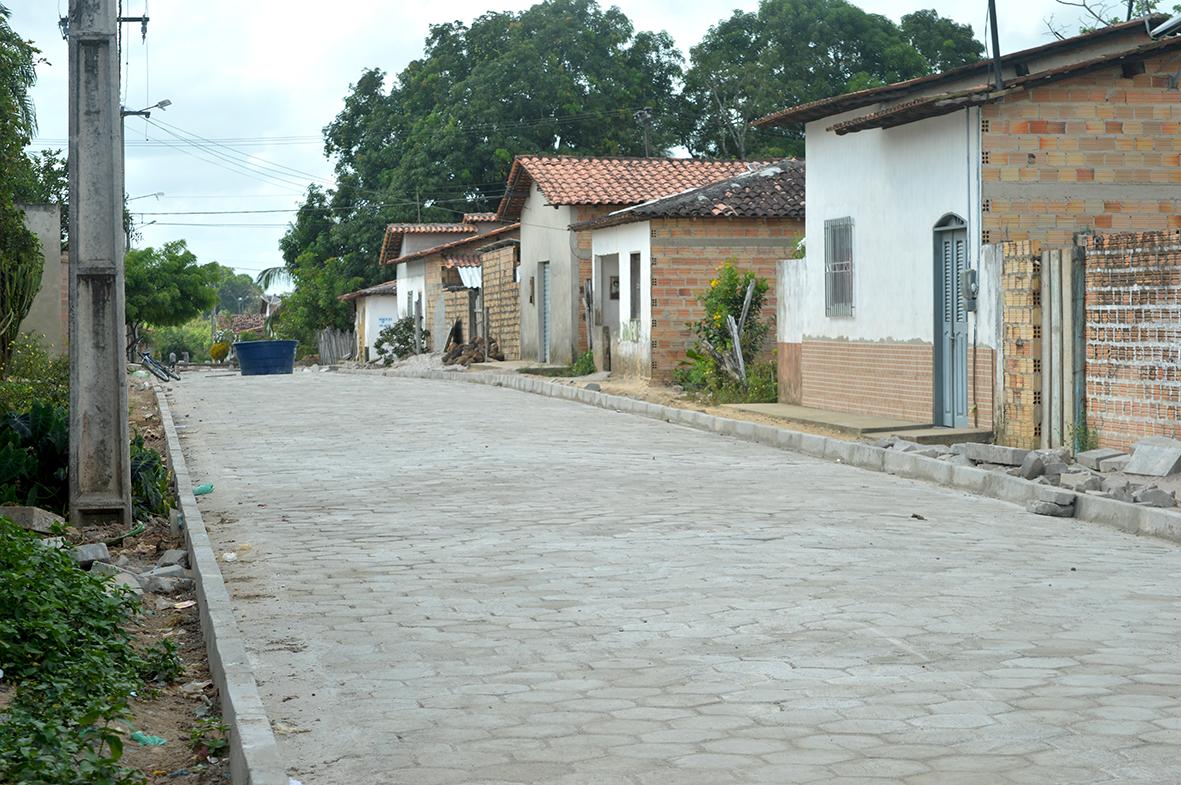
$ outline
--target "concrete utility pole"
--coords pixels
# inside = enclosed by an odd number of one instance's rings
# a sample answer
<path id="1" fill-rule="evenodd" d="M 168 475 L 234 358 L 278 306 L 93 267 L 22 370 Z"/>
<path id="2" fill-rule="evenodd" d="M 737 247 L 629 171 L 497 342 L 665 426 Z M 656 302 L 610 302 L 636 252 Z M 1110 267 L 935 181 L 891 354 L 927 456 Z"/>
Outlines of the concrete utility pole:
<path id="1" fill-rule="evenodd" d="M 122 174 L 116 0 L 70 0 L 68 23 L 69 48 L 70 272 L 69 284 L 70 364 L 70 517 L 73 524 L 131 520 L 127 382 L 125 362 L 124 250 Z"/>

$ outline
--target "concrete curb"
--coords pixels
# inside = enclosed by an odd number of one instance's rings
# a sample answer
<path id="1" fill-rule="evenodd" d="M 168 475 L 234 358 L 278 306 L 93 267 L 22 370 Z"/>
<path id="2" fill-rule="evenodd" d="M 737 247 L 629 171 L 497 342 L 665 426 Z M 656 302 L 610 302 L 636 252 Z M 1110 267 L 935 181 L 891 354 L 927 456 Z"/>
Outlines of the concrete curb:
<path id="1" fill-rule="evenodd" d="M 1036 498 L 1038 484 L 1012 475 L 952 464 L 933 458 L 741 420 L 737 420 L 590 390 L 526 375 L 459 371 L 339 368 L 338 372 L 356 375 L 459 381 L 489 385 L 579 402 L 605 409 L 638 415 L 870 470 L 932 483 L 1023 506 Z M 1150 536 L 1181 543 L 1181 512 L 1140 506 L 1107 498 L 1081 494 L 1076 497 L 1075 516 L 1078 520 L 1112 527 L 1128 533 Z"/>
<path id="2" fill-rule="evenodd" d="M 170 464 L 176 480 L 177 495 L 184 521 L 184 532 L 195 582 L 202 631 L 205 638 L 212 677 L 219 690 L 223 719 L 231 729 L 229 758 L 231 778 L 234 785 L 288 785 L 286 769 L 282 764 L 269 719 L 266 714 L 213 549 L 192 491 L 192 485 L 168 402 L 161 391 L 157 389 L 156 394 L 164 427 Z"/>

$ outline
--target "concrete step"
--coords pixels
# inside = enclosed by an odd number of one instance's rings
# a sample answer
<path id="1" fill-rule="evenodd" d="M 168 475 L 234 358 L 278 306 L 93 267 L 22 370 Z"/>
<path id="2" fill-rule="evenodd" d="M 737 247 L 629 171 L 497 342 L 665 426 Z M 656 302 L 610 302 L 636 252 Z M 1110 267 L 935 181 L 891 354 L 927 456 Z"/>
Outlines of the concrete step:
<path id="1" fill-rule="evenodd" d="M 892 431 L 890 435 L 897 436 L 921 444 L 942 444 L 947 445 L 965 442 L 992 443 L 994 435 L 991 430 L 978 428 L 927 427 L 915 429 L 899 429 Z"/>

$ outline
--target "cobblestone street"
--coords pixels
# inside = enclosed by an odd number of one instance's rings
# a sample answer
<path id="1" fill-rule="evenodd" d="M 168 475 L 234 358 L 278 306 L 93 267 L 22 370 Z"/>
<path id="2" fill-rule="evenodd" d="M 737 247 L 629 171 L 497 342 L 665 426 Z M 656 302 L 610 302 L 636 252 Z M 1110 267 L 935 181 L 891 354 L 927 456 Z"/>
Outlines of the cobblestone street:
<path id="1" fill-rule="evenodd" d="M 1084 783 L 1174 783 L 1181 774 L 1181 548 L 1097 526 L 1031 515 L 1015 506 L 645 419 L 483 385 L 299 372 L 287 378 L 189 374 L 170 394 L 193 480 L 216 485 L 199 503 L 218 551 L 237 555 L 221 565 L 286 764 L 305 785 L 673 785 L 906 783 L 910 785 L 1080 785 Z"/>

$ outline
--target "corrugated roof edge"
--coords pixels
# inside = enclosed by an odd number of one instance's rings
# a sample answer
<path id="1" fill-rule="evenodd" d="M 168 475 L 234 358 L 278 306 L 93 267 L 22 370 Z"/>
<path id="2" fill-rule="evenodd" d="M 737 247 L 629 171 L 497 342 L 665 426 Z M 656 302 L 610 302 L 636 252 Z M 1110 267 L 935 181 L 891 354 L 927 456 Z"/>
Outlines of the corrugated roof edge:
<path id="1" fill-rule="evenodd" d="M 752 121 L 750 125 L 756 129 L 810 121 L 876 103 L 895 93 L 904 94 L 916 88 L 965 77 L 975 72 L 987 72 L 993 65 L 992 59 L 986 59 L 945 71 L 887 85 L 825 98 L 785 108 Z M 1034 56 L 1072 48 L 1112 35 L 1124 33 L 1139 27 L 1146 27 L 1165 21 L 1168 17 L 1164 14 L 1153 14 L 1119 24 L 1105 27 L 1080 35 L 1003 55 L 1001 63 L 1008 64 Z"/>

